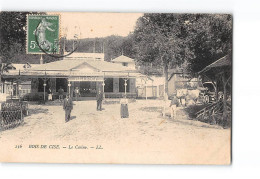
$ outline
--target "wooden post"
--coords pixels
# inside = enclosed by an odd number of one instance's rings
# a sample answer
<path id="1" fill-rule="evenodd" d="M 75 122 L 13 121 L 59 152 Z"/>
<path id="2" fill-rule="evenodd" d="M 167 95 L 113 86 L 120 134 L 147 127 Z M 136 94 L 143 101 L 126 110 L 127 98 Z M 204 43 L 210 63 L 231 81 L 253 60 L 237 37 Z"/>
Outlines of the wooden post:
<path id="1" fill-rule="evenodd" d="M 12 78 L 11 85 L 11 101 L 13 97 L 13 80 Z"/>
<path id="2" fill-rule="evenodd" d="M 146 76 L 145 85 L 145 95 L 147 101 L 147 78 Z"/>
<path id="3" fill-rule="evenodd" d="M 46 85 L 47 85 L 46 82 L 46 70 L 45 68 L 45 72 L 44 85 L 43 83 L 44 89 L 44 105 L 45 103 L 45 99 Z"/>
<path id="4" fill-rule="evenodd" d="M 218 92 L 218 78 L 216 78 L 216 89 L 215 94 L 216 98 L 216 102 L 218 102 L 218 97 L 219 99 Z"/>
<path id="5" fill-rule="evenodd" d="M 70 98 L 71 96 L 71 84 L 69 80 L 68 81 L 68 91 Z"/>
<path id="6" fill-rule="evenodd" d="M 20 75 L 20 69 L 19 71 L 19 75 L 17 85 L 18 89 L 17 92 L 18 90 L 19 102 L 21 101 L 20 96 L 21 98 L 20 94 L 20 90 L 21 92 L 20 87 L 21 82 Z"/>
<path id="7" fill-rule="evenodd" d="M 223 88 L 224 92 L 223 101 L 223 117 L 222 115 L 223 119 L 222 117 L 223 122 L 223 126 L 224 128 L 227 121 L 227 91 L 226 87 L 227 81 L 225 74 L 225 72 L 222 76 Z"/>
<path id="8" fill-rule="evenodd" d="M 103 84 L 102 82 L 103 90 L 103 99 L 105 99 L 105 88 L 104 90 L 105 84 L 105 73 L 104 71 L 103 78 Z"/>
<path id="9" fill-rule="evenodd" d="M 126 88 L 127 84 L 127 79 L 123 80 L 126 82 L 124 83 L 125 89 L 125 98 L 126 96 L 126 90 L 127 92 Z"/>
<path id="10" fill-rule="evenodd" d="M 44 80 L 44 85 L 43 83 L 44 87 L 44 104 L 45 102 L 45 97 L 46 85 L 46 80 Z"/>
<path id="11" fill-rule="evenodd" d="M 164 85 L 164 104 L 163 113 L 163 117 L 167 116 L 166 115 L 166 108 L 168 97 L 168 66 L 166 65 L 164 65 L 163 70 L 163 74 L 165 75 L 164 78 L 165 76 Z"/>

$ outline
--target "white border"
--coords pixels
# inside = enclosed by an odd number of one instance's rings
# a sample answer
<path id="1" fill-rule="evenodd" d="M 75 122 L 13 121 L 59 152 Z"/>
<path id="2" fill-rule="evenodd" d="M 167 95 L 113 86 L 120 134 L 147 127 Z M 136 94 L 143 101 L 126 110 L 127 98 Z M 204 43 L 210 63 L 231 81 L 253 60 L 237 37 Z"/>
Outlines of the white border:
<path id="1" fill-rule="evenodd" d="M 1 178 L 6 178 L 10 177 L 19 178 L 85 178 L 148 178 L 208 178 L 260 178 L 260 144 L 259 140 L 260 136 L 260 117 L 259 113 L 260 91 L 259 75 L 260 61 L 259 53 L 260 31 L 260 0 L 156 0 L 95 0 L 65 0 L 61 1 L 47 0 L 38 1 L 34 0 L 25 0 L 14 2 L 13 0 L 3 1 L 0 0 L 0 10 L 15 10 L 19 11 L 23 10 L 38 11 L 82 11 L 115 12 L 183 12 L 232 13 L 234 21 L 234 33 L 233 78 L 233 161 L 231 166 L 187 166 L 165 165 L 89 165 L 55 164 L 0 164 Z"/>

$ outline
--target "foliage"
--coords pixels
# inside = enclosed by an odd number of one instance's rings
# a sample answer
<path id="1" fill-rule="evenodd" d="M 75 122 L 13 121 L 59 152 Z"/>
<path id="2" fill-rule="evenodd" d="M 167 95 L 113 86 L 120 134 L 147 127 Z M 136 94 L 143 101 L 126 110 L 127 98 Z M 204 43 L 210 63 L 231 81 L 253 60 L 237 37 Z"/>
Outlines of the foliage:
<path id="1" fill-rule="evenodd" d="M 159 67 L 163 68 L 165 79 L 165 92 L 168 93 L 168 69 L 174 67 L 183 63 L 187 59 L 193 57 L 192 51 L 190 51 L 186 43 L 189 39 L 189 34 L 187 30 L 186 22 L 190 15 L 184 14 L 171 14 L 161 13 L 159 14 L 146 14 L 138 19 L 136 27 L 134 33 L 135 45 L 137 53 L 136 57 L 137 61 L 141 64 L 150 63 Z"/>
<path id="2" fill-rule="evenodd" d="M 77 49 L 77 52 L 81 52 L 94 53 L 92 52 L 101 53 L 105 53 L 105 59 L 106 61 L 110 61 L 115 58 L 123 54 L 131 58 L 133 58 L 135 54 L 135 52 L 133 46 L 133 39 L 131 33 L 129 36 L 125 37 L 112 35 L 112 36 L 105 37 L 101 38 L 93 38 L 79 39 L 78 41 L 79 45 Z M 67 40 L 65 47 L 66 51 L 71 51 L 72 49 L 72 45 L 73 41 L 71 40 Z"/>
<path id="3" fill-rule="evenodd" d="M 181 65 L 188 70 L 192 72 L 197 72 L 217 59 L 231 52 L 232 46 L 232 16 L 225 14 L 220 15 L 212 14 L 145 14 L 143 17 L 139 18 L 136 27 L 134 34 L 137 52 L 136 58 L 141 64 L 145 64 L 149 63 L 159 65 L 162 67 L 168 65 L 168 68 L 172 68 Z"/>
<path id="4" fill-rule="evenodd" d="M 188 45 L 190 50 L 194 53 L 194 58 L 187 59 L 189 63 L 188 68 L 191 72 L 197 72 L 201 70 L 208 65 L 220 58 L 228 54 L 232 54 L 232 16 L 227 14 L 197 14 L 193 16 L 190 16 L 189 21 L 189 30 L 191 38 Z"/>
<path id="5" fill-rule="evenodd" d="M 35 63 L 39 62 L 40 56 L 41 55 L 30 54 L 26 54 L 26 18 L 27 14 L 44 14 L 46 13 L 38 12 L 0 12 L 0 55 L 1 63 L 24 63 L 28 62 L 31 63 Z M 50 60 L 49 59 L 53 57 L 46 56 L 48 55 L 43 55 L 43 58 L 53 62 L 53 60 L 54 59 Z"/>
<path id="6" fill-rule="evenodd" d="M 77 52 L 94 52 L 105 53 L 105 60 L 108 61 L 123 54 L 131 58 L 135 59 L 143 72 L 149 74 L 150 71 L 157 74 L 162 74 L 163 71 L 167 77 L 168 69 L 179 67 L 184 68 L 192 72 L 197 72 L 219 58 L 231 52 L 232 46 L 232 16 L 225 14 L 220 15 L 212 14 L 168 14 L 164 13 L 150 14 L 148 13 L 138 19 L 135 30 L 126 37 L 117 36 L 113 35 L 109 37 L 80 39 Z M 0 58 L 2 62 L 35 63 L 39 63 L 40 55 L 29 55 L 25 53 L 26 41 L 26 15 L 32 12 L 0 12 Z M 72 40 L 67 40 L 65 46 L 67 51 L 72 51 Z M 47 55 L 43 55 L 44 62 L 49 62 L 58 60 Z M 61 49 L 63 44 L 64 40 L 62 37 L 61 42 Z"/>
<path id="7" fill-rule="evenodd" d="M 144 14 L 144 16 L 138 19 L 138 20 L 134 34 L 137 52 L 137 60 L 142 63 L 147 62 L 159 65 L 162 67 L 167 66 L 171 67 L 183 62 L 183 56 L 187 56 L 190 54 L 187 50 L 185 45 L 186 39 L 188 35 L 184 26 L 187 15 L 183 14 Z"/>
<path id="8" fill-rule="evenodd" d="M 1 61 L 6 62 L 13 57 L 13 54 L 18 54 L 22 52 L 25 45 L 25 41 L 26 33 L 25 35 L 26 16 L 27 12 L 0 12 L 0 40 L 1 38 L 0 45 L 0 49 Z"/>

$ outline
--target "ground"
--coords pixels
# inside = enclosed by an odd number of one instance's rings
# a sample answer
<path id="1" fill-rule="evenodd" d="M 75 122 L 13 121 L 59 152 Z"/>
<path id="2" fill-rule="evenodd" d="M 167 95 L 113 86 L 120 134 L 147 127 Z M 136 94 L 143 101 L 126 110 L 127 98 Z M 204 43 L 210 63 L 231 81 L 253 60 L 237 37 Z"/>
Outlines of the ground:
<path id="1" fill-rule="evenodd" d="M 20 161 L 65 162 L 75 162 L 83 163 L 87 162 L 116 163 L 147 163 L 208 164 L 229 164 L 230 160 L 230 129 L 224 129 L 216 125 L 210 125 L 197 121 L 189 120 L 183 109 L 179 108 L 177 114 L 177 119 L 172 119 L 168 117 L 162 117 L 161 113 L 163 104 L 163 101 L 157 100 L 139 100 L 129 103 L 129 118 L 120 119 L 120 104 L 116 103 L 103 105 L 103 111 L 96 111 L 96 104 L 95 100 L 74 102 L 74 108 L 72 112 L 72 121 L 65 123 L 65 115 L 61 105 L 56 101 L 44 105 L 30 104 L 30 115 L 24 118 L 25 123 L 19 127 L 0 132 L 0 146 L 6 146 L 6 148 L 1 147 L 0 152 L 12 151 L 5 160 L 11 160 L 15 158 Z M 54 144 L 60 145 L 59 152 L 50 149 L 42 150 L 41 149 L 35 150 L 29 148 L 29 144 L 45 144 L 49 145 Z M 88 149 L 68 150 L 69 146 L 75 147 L 76 145 L 89 147 Z M 22 144 L 24 149 L 13 149 L 16 144 Z M 94 150 L 89 149 L 91 146 L 96 148 L 98 146 L 104 149 Z M 14 151 L 15 155 L 11 155 Z"/>

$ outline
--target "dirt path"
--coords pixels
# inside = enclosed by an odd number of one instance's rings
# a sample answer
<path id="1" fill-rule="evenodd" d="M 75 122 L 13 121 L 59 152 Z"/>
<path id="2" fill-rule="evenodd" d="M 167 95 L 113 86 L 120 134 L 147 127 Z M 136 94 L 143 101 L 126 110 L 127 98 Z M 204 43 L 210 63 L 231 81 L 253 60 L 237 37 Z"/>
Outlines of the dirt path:
<path id="1" fill-rule="evenodd" d="M 128 162 L 134 163 L 142 161 L 160 163 L 201 163 L 205 162 L 210 163 L 229 163 L 230 147 L 230 129 L 223 129 L 220 127 L 210 125 L 196 121 L 187 120 L 186 114 L 180 108 L 177 114 L 177 120 L 161 117 L 162 101 L 156 100 L 140 100 L 129 104 L 130 117 L 127 119 L 120 119 L 120 108 L 119 104 L 103 105 L 104 111 L 96 111 L 96 105 L 95 101 L 83 101 L 75 102 L 74 108 L 72 114 L 72 120 L 65 124 L 64 113 L 61 106 L 57 105 L 30 105 L 30 116 L 25 118 L 25 124 L 14 129 L 4 131 L 0 133 L 0 141 L 1 145 L 10 141 L 14 141 L 17 143 L 30 143 L 38 141 L 43 141 L 64 143 L 81 144 L 99 144 L 104 147 L 104 151 L 111 162 L 120 162 L 119 159 Z"/>

